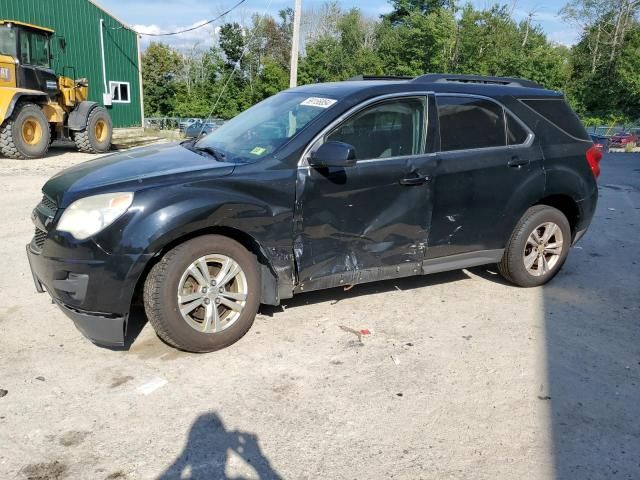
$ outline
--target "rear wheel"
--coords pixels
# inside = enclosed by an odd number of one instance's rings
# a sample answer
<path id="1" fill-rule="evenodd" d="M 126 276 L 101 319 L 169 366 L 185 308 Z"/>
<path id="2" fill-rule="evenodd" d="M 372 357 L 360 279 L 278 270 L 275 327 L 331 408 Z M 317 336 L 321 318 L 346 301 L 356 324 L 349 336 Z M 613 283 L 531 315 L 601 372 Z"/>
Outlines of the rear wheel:
<path id="1" fill-rule="evenodd" d="M 207 235 L 190 240 L 169 251 L 150 271 L 144 286 L 144 301 L 147 317 L 158 335 L 166 342 L 180 349 L 193 352 L 207 352 L 224 348 L 239 340 L 251 327 L 259 306 L 261 289 L 260 276 L 256 257 L 235 241 L 219 235 Z"/>
<path id="2" fill-rule="evenodd" d="M 93 109 L 89 115 L 85 130 L 74 132 L 74 139 L 77 149 L 83 152 L 90 153 L 105 153 L 109 151 L 111 147 L 112 131 L 113 130 L 111 118 L 105 108 L 98 106 Z"/>
<path id="3" fill-rule="evenodd" d="M 10 119 L 5 122 L 0 129 L 0 150 L 4 156 L 17 159 L 29 159 L 40 158 L 46 155 L 49 148 L 51 135 L 49 123 L 43 111 L 38 105 L 30 103 L 24 103 L 18 105 Z"/>
<path id="4" fill-rule="evenodd" d="M 499 271 L 506 279 L 519 286 L 530 287 L 541 285 L 552 279 L 559 271 L 567 257 L 571 243 L 571 231 L 569 223 L 565 215 L 557 209 L 544 205 L 538 205 L 528 209 L 514 230 L 508 243 L 502 260 L 498 265 Z"/>

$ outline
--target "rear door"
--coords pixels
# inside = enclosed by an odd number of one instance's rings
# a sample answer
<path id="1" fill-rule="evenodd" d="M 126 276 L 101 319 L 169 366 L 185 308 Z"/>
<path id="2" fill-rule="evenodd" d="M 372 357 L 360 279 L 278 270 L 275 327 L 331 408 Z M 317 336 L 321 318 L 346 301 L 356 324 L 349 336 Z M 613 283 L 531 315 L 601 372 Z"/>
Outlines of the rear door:
<path id="1" fill-rule="evenodd" d="M 381 100 L 362 107 L 342 122 L 332 127 L 317 141 L 312 150 L 325 141 L 339 141 L 349 143 L 355 147 L 357 158 L 356 166 L 344 168 L 321 168 L 303 167 L 298 170 L 295 240 L 294 246 L 298 271 L 298 290 L 307 290 L 359 283 L 378 279 L 412 275 L 420 272 L 431 215 L 431 180 L 435 167 L 436 158 L 434 153 L 427 153 L 427 96 L 412 95 Z"/>
<path id="2" fill-rule="evenodd" d="M 438 94 L 437 98 L 440 136 L 439 164 L 434 178 L 434 203 L 427 255 L 429 259 L 470 252 L 492 251 L 502 249 L 521 209 L 526 207 L 529 198 L 540 198 L 544 190 L 544 177 L 542 173 L 542 157 L 537 146 L 533 145 L 533 134 L 524 124 L 500 104 L 488 98 L 470 95 Z"/>

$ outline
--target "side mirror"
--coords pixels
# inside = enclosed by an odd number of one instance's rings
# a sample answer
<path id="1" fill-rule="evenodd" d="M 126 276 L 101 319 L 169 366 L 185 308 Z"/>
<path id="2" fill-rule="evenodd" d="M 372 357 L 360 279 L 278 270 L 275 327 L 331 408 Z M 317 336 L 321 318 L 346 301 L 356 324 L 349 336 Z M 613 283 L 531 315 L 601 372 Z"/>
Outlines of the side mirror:
<path id="1" fill-rule="evenodd" d="M 65 37 L 59 37 L 58 40 L 59 46 L 62 51 L 64 51 L 66 48 L 66 41 Z"/>
<path id="2" fill-rule="evenodd" d="M 347 167 L 355 165 L 356 161 L 356 153 L 355 149 L 352 145 L 342 142 L 334 141 L 330 141 L 321 145 L 318 149 L 311 153 L 309 161 L 310 166 L 315 167 Z"/>

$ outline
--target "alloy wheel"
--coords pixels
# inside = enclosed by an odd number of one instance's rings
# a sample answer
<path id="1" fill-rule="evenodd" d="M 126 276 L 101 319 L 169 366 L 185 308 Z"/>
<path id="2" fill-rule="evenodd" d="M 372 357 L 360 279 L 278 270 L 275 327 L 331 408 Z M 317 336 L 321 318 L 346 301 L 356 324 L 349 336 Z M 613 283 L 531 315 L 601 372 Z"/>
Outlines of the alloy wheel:
<path id="1" fill-rule="evenodd" d="M 561 228 L 556 224 L 552 222 L 546 222 L 537 226 L 531 233 L 526 242 L 523 254 L 524 265 L 528 273 L 534 276 L 542 276 L 553 270 L 560 260 L 563 249 L 563 236 Z"/>
<path id="2" fill-rule="evenodd" d="M 232 326 L 239 318 L 246 304 L 248 292 L 248 285 L 246 275 L 238 263 L 230 257 L 219 254 L 211 254 L 199 258 L 189 265 L 182 275 L 178 284 L 177 297 L 179 310 L 186 323 L 199 332 L 208 333 L 218 333 Z"/>

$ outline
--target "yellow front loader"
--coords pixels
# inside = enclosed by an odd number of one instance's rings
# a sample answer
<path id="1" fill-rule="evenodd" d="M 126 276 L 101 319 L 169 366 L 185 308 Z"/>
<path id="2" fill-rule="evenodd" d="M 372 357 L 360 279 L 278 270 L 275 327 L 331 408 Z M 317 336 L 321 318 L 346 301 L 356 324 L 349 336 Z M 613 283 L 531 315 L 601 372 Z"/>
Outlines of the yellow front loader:
<path id="1" fill-rule="evenodd" d="M 79 150 L 92 153 L 102 153 L 110 150 L 112 133 L 112 121 L 106 109 L 94 102 L 88 101 L 88 83 L 86 79 L 74 79 L 64 76 L 58 76 L 51 68 L 50 40 L 54 33 L 52 29 L 9 20 L 0 20 L 0 153 L 7 157 L 19 159 L 41 158 L 46 154 L 52 141 L 59 139 L 73 140 Z"/>

